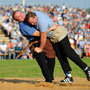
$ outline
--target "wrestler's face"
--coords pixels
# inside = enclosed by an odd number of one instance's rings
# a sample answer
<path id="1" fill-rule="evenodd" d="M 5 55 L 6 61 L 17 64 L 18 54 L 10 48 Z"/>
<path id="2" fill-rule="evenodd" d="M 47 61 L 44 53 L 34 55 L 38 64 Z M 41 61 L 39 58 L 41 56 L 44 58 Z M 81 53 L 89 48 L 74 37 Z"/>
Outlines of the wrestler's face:
<path id="1" fill-rule="evenodd" d="M 37 25 L 37 20 L 38 22 L 37 16 L 33 17 L 30 17 L 28 20 L 29 23 L 33 25 Z"/>
<path id="2" fill-rule="evenodd" d="M 25 19 L 25 15 L 21 12 L 17 11 L 14 16 L 14 18 L 17 20 L 15 21 L 23 22 Z"/>

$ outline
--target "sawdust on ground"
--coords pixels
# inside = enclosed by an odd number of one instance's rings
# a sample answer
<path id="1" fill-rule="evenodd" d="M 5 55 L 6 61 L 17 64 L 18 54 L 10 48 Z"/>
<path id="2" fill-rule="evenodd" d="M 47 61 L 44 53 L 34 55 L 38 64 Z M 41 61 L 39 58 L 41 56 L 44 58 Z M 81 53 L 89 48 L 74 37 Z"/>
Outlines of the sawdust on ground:
<path id="1" fill-rule="evenodd" d="M 68 84 L 60 84 L 58 83 L 60 79 L 61 80 L 64 78 L 58 78 L 60 77 L 56 78 L 55 79 L 53 82 L 54 83 L 48 83 L 44 82 L 44 79 L 42 78 L 32 78 L 34 79 L 30 78 L 0 78 L 0 90 L 68 90 L 66 89 L 71 90 L 90 90 L 90 81 L 87 81 L 86 78 L 74 77 L 74 83 Z"/>

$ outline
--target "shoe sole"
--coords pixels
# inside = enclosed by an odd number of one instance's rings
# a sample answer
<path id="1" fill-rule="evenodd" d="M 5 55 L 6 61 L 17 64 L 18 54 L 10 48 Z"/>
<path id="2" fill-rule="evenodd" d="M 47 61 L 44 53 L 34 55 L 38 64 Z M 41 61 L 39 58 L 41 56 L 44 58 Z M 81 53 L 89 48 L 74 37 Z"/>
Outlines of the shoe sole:
<path id="1" fill-rule="evenodd" d="M 90 81 L 90 77 L 89 79 L 86 80 Z"/>
<path id="2" fill-rule="evenodd" d="M 70 84 L 75 82 L 57 82 L 60 84 L 62 83 L 63 84 L 69 84 L 70 83 Z"/>
<path id="3" fill-rule="evenodd" d="M 72 83 L 59 83 L 60 86 L 73 86 L 74 85 L 73 81 Z"/>

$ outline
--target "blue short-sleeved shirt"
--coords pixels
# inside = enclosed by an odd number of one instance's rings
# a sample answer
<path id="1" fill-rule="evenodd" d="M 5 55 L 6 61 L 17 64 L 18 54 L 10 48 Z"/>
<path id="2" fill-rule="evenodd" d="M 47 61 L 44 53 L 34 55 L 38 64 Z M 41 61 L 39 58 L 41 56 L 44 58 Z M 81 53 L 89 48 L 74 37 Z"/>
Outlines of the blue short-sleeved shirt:
<path id="1" fill-rule="evenodd" d="M 37 16 L 38 20 L 37 25 L 37 29 L 41 30 L 39 31 L 42 32 L 46 32 L 54 23 L 51 18 L 47 15 L 41 12 L 37 11 L 31 11 L 34 12 Z M 52 31 L 50 31 L 47 35 L 47 37 L 50 37 L 52 33 Z"/>
<path id="2" fill-rule="evenodd" d="M 33 26 L 26 21 L 22 22 L 19 23 L 20 29 L 21 34 L 24 36 L 30 41 L 36 39 L 32 36 L 33 34 L 36 30 L 36 28 L 35 27 L 31 27 Z"/>

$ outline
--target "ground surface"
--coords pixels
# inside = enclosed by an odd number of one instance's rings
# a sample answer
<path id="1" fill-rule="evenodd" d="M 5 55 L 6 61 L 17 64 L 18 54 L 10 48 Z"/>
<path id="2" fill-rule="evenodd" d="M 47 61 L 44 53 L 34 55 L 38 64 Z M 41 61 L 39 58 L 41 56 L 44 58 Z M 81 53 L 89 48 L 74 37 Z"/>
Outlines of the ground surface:
<path id="1" fill-rule="evenodd" d="M 33 78 L 35 79 L 29 78 L 0 78 L 0 90 L 68 90 L 66 89 L 71 90 L 90 90 L 90 81 L 87 81 L 86 78 L 74 77 L 74 83 L 72 84 L 58 84 L 58 81 L 64 79 L 62 78 L 55 78 L 54 82 L 52 83 L 48 83 L 44 82 L 44 79 L 42 78 Z"/>

